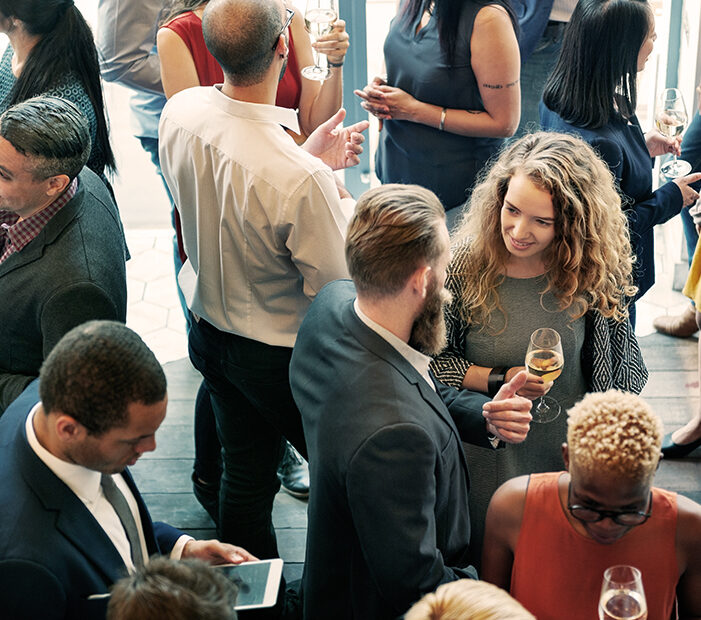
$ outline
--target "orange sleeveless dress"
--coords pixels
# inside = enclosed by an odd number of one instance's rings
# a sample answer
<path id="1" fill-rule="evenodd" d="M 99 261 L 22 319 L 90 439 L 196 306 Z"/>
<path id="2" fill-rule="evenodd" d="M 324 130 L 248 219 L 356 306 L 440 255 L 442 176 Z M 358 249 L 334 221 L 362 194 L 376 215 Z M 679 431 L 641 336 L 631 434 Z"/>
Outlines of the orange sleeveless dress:
<path id="1" fill-rule="evenodd" d="M 653 487 L 652 516 L 642 525 L 635 527 L 619 540 L 610 545 L 600 544 L 576 531 L 568 521 L 558 496 L 558 480 L 563 472 L 531 474 L 520 533 L 515 552 L 510 593 L 540 620 L 596 620 L 604 570 L 611 566 L 621 564 L 636 566 L 641 571 L 648 608 L 648 620 L 668 620 L 675 617 L 676 589 L 679 577 L 675 543 L 677 524 L 677 494 Z"/>

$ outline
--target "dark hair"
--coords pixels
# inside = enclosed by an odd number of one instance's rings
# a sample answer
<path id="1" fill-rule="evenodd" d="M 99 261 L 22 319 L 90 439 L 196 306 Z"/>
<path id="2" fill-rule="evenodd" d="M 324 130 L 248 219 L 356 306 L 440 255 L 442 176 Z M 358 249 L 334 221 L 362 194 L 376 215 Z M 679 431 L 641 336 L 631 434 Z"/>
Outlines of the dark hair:
<path id="1" fill-rule="evenodd" d="M 187 559 L 178 561 L 164 557 L 155 557 L 136 572 L 120 580 L 112 586 L 110 599 L 107 609 L 107 620 L 143 620 L 149 618 L 173 620 L 235 620 L 237 616 L 234 607 L 238 590 L 235 584 L 224 576 L 220 570 L 212 567 L 199 560 Z"/>
<path id="2" fill-rule="evenodd" d="M 176 17 L 186 12 L 195 10 L 197 8 L 208 2 L 208 0 L 175 0 L 169 3 L 166 3 L 159 13 L 159 16 L 157 21 L 159 28 Z"/>
<path id="3" fill-rule="evenodd" d="M 543 100 L 548 108 L 559 115 L 567 122 L 583 128 L 597 128 L 607 125 L 612 118 L 622 117 L 629 118 L 636 112 L 637 92 L 636 88 L 638 55 L 651 27 L 653 14 L 646 0 L 580 0 L 577 5 L 566 28 L 558 61 L 545 86 Z"/>
<path id="4" fill-rule="evenodd" d="M 115 158 L 110 145 L 108 124 L 105 114 L 97 52 L 91 30 L 72 0 L 0 0 L 0 13 L 7 18 L 15 18 L 21 21 L 29 34 L 40 36 L 39 40 L 30 52 L 20 75 L 17 79 L 10 94 L 10 105 L 50 91 L 71 73 L 77 76 L 89 98 L 97 120 L 96 146 L 102 153 L 107 169 L 113 172 L 115 168 Z"/>
<path id="5" fill-rule="evenodd" d="M 508 12 L 516 33 L 518 36 L 518 23 L 509 2 L 498 0 L 407 0 L 401 13 L 402 26 L 410 29 L 418 17 L 428 10 L 433 1 L 434 11 L 438 29 L 440 45 L 449 65 L 455 64 L 455 56 L 461 21 L 461 16 L 465 6 L 469 4 L 484 6 L 495 4 L 500 6 Z"/>
<path id="6" fill-rule="evenodd" d="M 273 46 L 284 24 L 279 5 L 271 0 L 210 0 L 203 14 L 203 32 L 206 45 L 209 51 L 217 61 L 228 78 L 235 84 L 241 86 L 248 86 L 259 83 L 271 65 L 275 52 Z"/>
<path id="7" fill-rule="evenodd" d="M 66 174 L 72 180 L 81 171 L 89 156 L 91 143 L 88 122 L 82 113 L 72 102 L 57 97 L 42 96 L 32 98 L 8 108 L 0 117 L 0 136 L 6 140 L 21 154 L 31 158 L 32 173 L 35 180 L 43 180 L 56 175 Z"/>
<path id="8" fill-rule="evenodd" d="M 416 185 L 387 184 L 367 191 L 360 197 L 348 227 L 345 248 L 346 260 L 350 274 L 358 291 L 366 296 L 378 298 L 397 293 L 403 288 L 411 274 L 422 264 L 433 264 L 445 248 L 439 233 L 441 224 L 445 222 L 445 214 L 442 204 L 432 191 Z"/>
<path id="9" fill-rule="evenodd" d="M 40 371 L 39 393 L 45 413 L 60 412 L 71 416 L 87 429 L 90 435 L 100 435 L 111 429 L 125 425 L 128 421 L 128 405 L 135 403 L 150 405 L 158 403 L 166 397 L 166 379 L 162 368 L 152 352 L 138 335 L 121 323 L 110 321 L 91 321 L 74 328 L 61 338 L 44 362 Z"/>

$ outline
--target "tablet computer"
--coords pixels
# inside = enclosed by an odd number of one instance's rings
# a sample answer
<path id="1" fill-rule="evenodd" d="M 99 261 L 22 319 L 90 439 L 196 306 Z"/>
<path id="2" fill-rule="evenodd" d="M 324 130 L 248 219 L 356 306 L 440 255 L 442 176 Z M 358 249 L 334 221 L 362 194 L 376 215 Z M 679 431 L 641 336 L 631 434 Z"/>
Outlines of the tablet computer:
<path id="1" fill-rule="evenodd" d="M 238 594 L 235 609 L 242 610 L 272 607 L 276 604 L 282 574 L 283 560 L 279 558 L 267 560 L 247 562 L 239 564 L 218 565 L 214 567 L 224 572 L 225 576 L 234 582 L 238 588 Z"/>

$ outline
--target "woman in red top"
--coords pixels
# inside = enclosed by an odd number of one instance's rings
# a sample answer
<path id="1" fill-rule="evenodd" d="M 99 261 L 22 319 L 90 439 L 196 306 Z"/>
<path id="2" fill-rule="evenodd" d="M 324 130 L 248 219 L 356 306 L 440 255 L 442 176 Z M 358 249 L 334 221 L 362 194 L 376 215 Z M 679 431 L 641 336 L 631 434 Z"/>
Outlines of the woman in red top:
<path id="1" fill-rule="evenodd" d="M 297 10 L 290 25 L 290 48 L 288 65 L 279 85 L 276 105 L 298 110 L 299 122 L 302 135 L 300 142 L 322 123 L 327 120 L 342 106 L 342 67 L 349 43 L 344 20 L 337 20 L 331 33 L 319 39 L 314 45 L 316 50 L 327 55 L 332 76 L 323 82 L 302 79 L 301 68 L 313 64 L 312 46 L 301 13 Z M 179 91 L 196 86 L 209 86 L 223 82 L 222 70 L 206 48 L 202 32 L 201 18 L 208 0 L 180 0 L 169 13 L 157 36 L 158 55 L 160 60 L 162 81 L 165 95 L 169 98 Z"/>

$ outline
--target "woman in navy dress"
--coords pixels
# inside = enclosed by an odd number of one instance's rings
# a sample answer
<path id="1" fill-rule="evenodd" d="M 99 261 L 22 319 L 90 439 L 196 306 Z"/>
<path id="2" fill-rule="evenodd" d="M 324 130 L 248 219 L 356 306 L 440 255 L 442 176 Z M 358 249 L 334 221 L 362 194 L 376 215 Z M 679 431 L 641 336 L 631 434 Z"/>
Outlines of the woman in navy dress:
<path id="1" fill-rule="evenodd" d="M 383 122 L 376 159 L 376 173 L 383 183 L 415 183 L 430 189 L 438 195 L 448 211 L 463 204 L 478 172 L 490 157 L 498 151 L 504 138 L 513 134 L 520 119 L 519 53 L 513 15 L 507 3 L 502 0 L 400 0 L 398 14 L 392 22 L 384 47 L 387 78 L 376 78 L 363 91 L 354 91 L 363 99 L 362 106 Z"/>
<path id="2" fill-rule="evenodd" d="M 653 13 L 646 0 L 580 0 L 566 29 L 558 63 L 547 81 L 540 110 L 541 124 L 544 129 L 578 134 L 595 148 L 606 162 L 617 180 L 623 197 L 636 261 L 635 282 L 639 289 L 636 299 L 642 296 L 654 283 L 654 226 L 668 220 L 697 199 L 699 194 L 688 184 L 701 180 L 701 174 L 692 174 L 666 183 L 653 193 L 651 171 L 654 157 L 669 152 L 679 152 L 680 140 L 665 137 L 655 130 L 644 135 L 635 113 L 637 73 L 643 69 L 656 39 Z M 634 323 L 634 306 L 630 318 Z"/>

